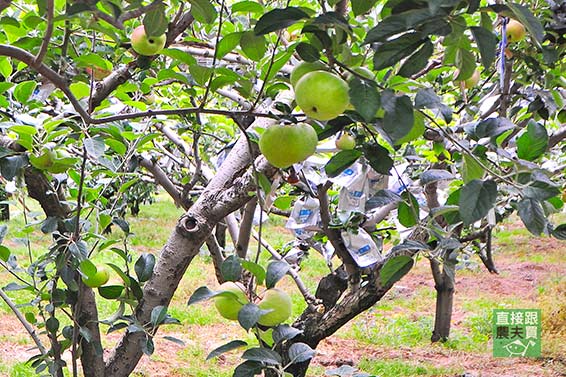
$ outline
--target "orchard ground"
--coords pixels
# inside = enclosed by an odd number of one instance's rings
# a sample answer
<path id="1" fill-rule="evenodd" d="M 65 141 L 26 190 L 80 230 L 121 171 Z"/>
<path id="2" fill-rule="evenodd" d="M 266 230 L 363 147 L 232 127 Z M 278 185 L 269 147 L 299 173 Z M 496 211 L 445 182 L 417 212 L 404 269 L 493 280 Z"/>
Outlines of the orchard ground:
<path id="1" fill-rule="evenodd" d="M 532 237 L 522 226 L 510 221 L 498 227 L 495 246 L 495 258 L 500 275 L 490 275 L 475 256 L 458 272 L 451 339 L 445 344 L 430 344 L 434 312 L 434 292 L 432 276 L 426 259 L 420 258 L 415 268 L 392 289 L 381 302 L 357 318 L 320 345 L 308 376 L 322 376 L 326 370 L 348 364 L 364 372 L 379 376 L 467 376 L 550 377 L 566 375 L 566 280 L 566 243 L 553 239 Z M 132 376 L 170 377 L 179 376 L 213 377 L 230 376 L 239 359 L 240 352 L 236 351 L 211 361 L 205 361 L 207 354 L 219 345 L 238 338 L 253 343 L 254 339 L 235 323 L 224 319 L 217 313 L 212 302 L 187 307 L 186 303 L 192 292 L 201 285 L 216 286 L 211 259 L 203 254 L 191 264 L 170 306 L 170 313 L 182 322 L 181 326 L 166 326 L 160 329 L 155 339 L 156 351 L 151 357 L 144 357 Z M 495 358 L 491 357 L 491 312 L 497 308 L 541 308 L 543 317 L 543 357 L 539 359 Z M 163 194 L 152 206 L 143 206 L 138 218 L 128 218 L 132 229 L 131 248 L 137 252 L 158 253 L 182 212 Z M 30 339 L 4 302 L 0 302 L 0 376 L 21 377 L 34 376 L 33 371 L 24 364 L 34 353 Z M 8 224 L 10 231 L 4 242 L 16 253 L 23 266 L 28 251 L 20 241 L 28 236 L 14 231 L 23 222 L 21 208 L 11 207 L 12 219 Z M 314 290 L 316 281 L 328 271 L 321 257 L 313 252 L 303 264 L 301 275 L 310 289 Z M 293 237 L 284 227 L 284 219 L 274 216 L 264 228 L 264 236 L 273 246 L 278 247 Z M 290 279 L 285 278 L 281 287 L 292 295 L 294 317 L 304 309 L 302 298 Z M 50 243 L 50 236 L 37 237 L 30 239 L 32 253 L 39 255 Z M 100 300 L 101 319 L 110 316 L 116 307 L 115 303 Z M 105 252 L 95 257 L 94 262 L 119 262 L 118 256 Z M 114 333 L 105 338 L 103 345 L 109 350 L 118 340 L 121 334 Z M 30 299 L 23 292 L 8 292 L 19 305 Z M 8 273 L 0 270 L 0 286 L 12 281 Z M 165 340 L 164 335 L 182 339 L 184 346 Z M 119 230 L 115 228 L 111 237 L 120 238 Z M 33 308 L 21 307 L 23 313 Z M 119 278 L 111 275 L 111 282 Z"/>

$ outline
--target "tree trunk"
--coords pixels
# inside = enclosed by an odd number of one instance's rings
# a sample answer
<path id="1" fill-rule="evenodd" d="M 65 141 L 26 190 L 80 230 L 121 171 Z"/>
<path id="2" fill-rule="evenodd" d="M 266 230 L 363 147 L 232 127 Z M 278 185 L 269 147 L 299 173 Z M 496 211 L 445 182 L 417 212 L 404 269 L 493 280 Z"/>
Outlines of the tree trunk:
<path id="1" fill-rule="evenodd" d="M 431 342 L 445 341 L 448 339 L 451 327 L 451 320 L 453 307 L 454 289 L 455 267 L 455 263 L 450 261 L 446 261 L 443 266 L 442 271 L 441 272 L 438 260 L 431 259 L 430 261 L 435 283 L 435 288 L 437 293 L 436 298 L 436 307 L 434 328 L 431 338 Z"/>

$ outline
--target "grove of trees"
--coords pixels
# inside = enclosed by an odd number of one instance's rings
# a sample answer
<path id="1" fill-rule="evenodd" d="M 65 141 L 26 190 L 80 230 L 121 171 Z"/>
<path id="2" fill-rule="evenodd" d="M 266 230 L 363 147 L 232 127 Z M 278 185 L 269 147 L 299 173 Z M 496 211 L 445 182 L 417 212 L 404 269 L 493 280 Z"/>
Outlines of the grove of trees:
<path id="1" fill-rule="evenodd" d="M 204 243 L 212 256 L 218 282 L 241 281 L 249 302 L 237 313 L 240 325 L 259 336 L 256 345 L 235 339 L 213 352 L 217 355 L 241 347 L 244 354 L 233 375 L 305 376 L 318 344 L 382 298 L 412 268 L 417 255 L 429 260 L 436 291 L 436 316 L 431 341 L 443 341 L 449 338 L 456 269 L 462 254 L 479 258 L 489 273 L 498 273 L 491 242 L 494 226 L 514 214 L 532 234 L 566 240 L 566 224 L 555 224 L 552 215 L 563 210 L 566 199 L 566 116 L 565 63 L 566 1 L 526 1 L 522 3 L 476 0 L 180 0 L 129 1 L 107 0 L 0 0 L 0 178 L 12 198 L 37 200 L 43 211 L 42 223 L 27 228 L 52 235 L 52 245 L 38 254 L 18 255 L 0 244 L 0 265 L 14 281 L 0 291 L 37 346 L 37 355 L 29 361 L 39 375 L 83 375 L 89 377 L 122 377 L 133 372 L 143 354 L 152 354 L 158 327 L 178 322 L 166 312 L 177 286 Z M 310 62 L 342 79 L 348 89 L 348 108 L 329 120 L 317 120 L 297 106 L 289 75 L 300 62 Z M 129 244 L 128 204 L 135 216 L 142 200 L 151 200 L 153 183 L 165 190 L 184 212 L 161 251 L 139 254 Z M 259 151 L 258 140 L 269 126 L 306 123 L 315 129 L 319 142 L 317 155 L 282 170 L 271 165 Z M 254 213 L 271 213 L 293 219 L 297 245 L 292 251 L 317 250 L 327 257 L 330 269 L 311 293 L 301 281 L 301 272 L 309 269 L 309 258 L 284 258 L 291 252 L 270 247 L 254 227 Z M 290 275 L 307 302 L 305 311 L 289 325 L 275 325 L 270 339 L 261 336 L 269 328 L 258 323 L 265 313 L 257 304 L 262 287 L 273 288 L 284 275 Z M 150 41 L 165 34 L 165 49 L 141 56 L 132 47 L 131 32 L 142 24 Z M 10 301 L 10 291 L 29 290 L 37 315 L 25 315 Z M 100 300 L 119 300 L 119 310 L 110 322 L 101 323 L 96 305 Z M 188 303 L 231 297 L 235 294 L 201 286 Z M 115 349 L 105 355 L 101 341 L 107 329 L 123 333 Z M 119 255 L 122 264 L 94 265 L 91 257 L 105 250 Z M 331 92 L 305 91 L 308 100 L 333 103 Z M 307 207 L 315 216 L 303 221 L 292 213 Z M 356 251 L 361 239 L 371 252 L 364 260 Z M 270 143 L 278 155 L 289 153 L 290 145 Z M 350 135 L 349 145 L 334 146 L 334 139 Z M 119 241 L 106 235 L 109 228 L 124 235 Z M 106 284 L 108 269 L 121 283 Z M 267 264 L 260 263 L 259 252 L 273 256 Z M 257 251 L 249 246 L 253 237 L 263 246 Z M 63 362 L 62 353 L 71 352 L 71 366 Z M 226 253 L 227 242 L 234 243 L 234 253 Z M 3 240 L 10 222 L 0 228 Z M 506 32 L 518 24 L 526 29 Z"/>

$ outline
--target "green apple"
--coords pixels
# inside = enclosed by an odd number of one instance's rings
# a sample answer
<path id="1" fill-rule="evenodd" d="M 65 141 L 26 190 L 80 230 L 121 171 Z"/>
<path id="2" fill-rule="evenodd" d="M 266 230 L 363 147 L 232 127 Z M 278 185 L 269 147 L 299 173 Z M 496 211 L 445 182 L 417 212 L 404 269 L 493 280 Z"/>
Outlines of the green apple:
<path id="1" fill-rule="evenodd" d="M 292 302 L 290 296 L 285 292 L 277 288 L 272 288 L 265 291 L 261 300 L 258 304 L 259 308 L 263 310 L 269 310 L 271 311 L 261 316 L 257 324 L 270 327 L 279 325 L 290 317 L 292 310 Z"/>
<path id="2" fill-rule="evenodd" d="M 338 149 L 343 150 L 350 150 L 354 149 L 356 145 L 356 141 L 354 137 L 347 133 L 343 133 L 340 137 L 336 139 L 335 144 Z"/>
<path id="3" fill-rule="evenodd" d="M 373 80 L 375 79 L 375 75 L 372 71 L 367 68 L 363 67 L 356 67 L 352 69 L 355 72 L 359 75 L 363 77 L 368 79 Z M 351 74 L 350 73 L 349 77 L 350 81 L 354 76 L 355 75 Z"/>
<path id="4" fill-rule="evenodd" d="M 326 66 L 320 62 L 302 62 L 296 66 L 291 73 L 290 78 L 290 82 L 293 87 L 295 87 L 300 78 L 301 78 L 306 74 L 310 72 L 321 70 L 325 70 Z"/>
<path id="5" fill-rule="evenodd" d="M 476 86 L 480 80 L 480 72 L 476 70 L 475 69 L 472 75 L 472 76 L 464 81 L 465 88 L 468 89 L 474 88 Z"/>
<path id="6" fill-rule="evenodd" d="M 349 104 L 349 88 L 346 82 L 336 75 L 325 71 L 315 71 L 305 74 L 297 83 L 295 89 L 295 99 L 297 104 L 306 115 L 311 118 L 322 121 L 332 119 L 343 113 Z"/>
<path id="7" fill-rule="evenodd" d="M 222 295 L 214 297 L 214 304 L 220 315 L 225 318 L 231 320 L 238 320 L 238 313 L 242 307 L 248 302 L 245 292 L 245 288 L 242 284 L 229 281 L 220 285 L 218 291 L 225 291 L 233 293 L 236 296 L 230 295 Z"/>
<path id="8" fill-rule="evenodd" d="M 310 156 L 315 152 L 318 141 L 317 134 L 313 127 L 305 123 L 284 125 L 280 124 L 273 125 L 264 131 L 259 140 L 259 147 L 261 152 L 269 162 L 272 165 L 279 168 L 286 168 L 295 163 L 301 162 Z"/>
<path id="9" fill-rule="evenodd" d="M 164 48 L 166 41 L 166 35 L 154 36 L 148 37 L 146 33 L 143 24 L 135 28 L 131 36 L 131 44 L 134 51 L 140 55 L 149 56 L 154 55 L 158 53 Z"/>
<path id="10" fill-rule="evenodd" d="M 506 27 L 506 33 L 508 42 L 518 42 L 522 40 L 525 36 L 526 32 L 526 30 L 523 24 L 513 19 L 510 19 Z"/>
<path id="11" fill-rule="evenodd" d="M 105 268 L 97 268 L 96 274 L 89 276 L 82 275 L 81 279 L 85 285 L 92 288 L 96 288 L 101 286 L 107 283 L 109 279 L 109 273 L 107 269 Z"/>

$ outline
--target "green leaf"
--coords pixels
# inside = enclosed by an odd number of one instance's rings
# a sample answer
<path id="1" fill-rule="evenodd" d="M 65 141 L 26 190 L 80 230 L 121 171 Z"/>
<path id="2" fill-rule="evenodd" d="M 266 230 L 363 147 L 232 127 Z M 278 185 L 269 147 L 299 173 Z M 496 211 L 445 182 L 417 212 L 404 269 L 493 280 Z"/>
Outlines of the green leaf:
<path id="1" fill-rule="evenodd" d="M 309 15 L 299 8 L 295 7 L 289 7 L 282 9 L 275 9 L 268 12 L 261 16 L 254 29 L 255 35 L 262 35 L 285 28 L 292 25 L 300 20 L 309 18 Z"/>
<path id="2" fill-rule="evenodd" d="M 415 98 L 415 107 L 419 109 L 425 108 L 432 109 L 438 109 L 441 113 L 447 123 L 450 123 L 452 119 L 452 111 L 450 107 L 442 103 L 441 98 L 436 94 L 432 88 L 426 88 L 418 91 Z"/>
<path id="3" fill-rule="evenodd" d="M 121 285 L 106 285 L 108 286 L 103 286 L 98 288 L 98 293 L 99 291 L 100 296 L 106 299 L 116 299 L 121 296 L 122 292 L 124 291 L 125 287 Z"/>
<path id="4" fill-rule="evenodd" d="M 141 343 L 141 345 L 142 351 L 145 355 L 150 356 L 154 353 L 155 348 L 154 343 L 152 339 L 149 335 L 146 335 L 146 337 L 145 341 Z"/>
<path id="5" fill-rule="evenodd" d="M 14 89 L 13 92 L 14 97 L 19 103 L 24 104 L 29 100 L 37 85 L 36 81 L 24 81 L 17 84 Z"/>
<path id="6" fill-rule="evenodd" d="M 347 150 L 341 151 L 334 155 L 328 162 L 325 166 L 325 171 L 328 177 L 332 178 L 337 176 L 348 167 L 354 163 L 362 154 L 362 152 L 354 149 L 355 150 Z"/>
<path id="7" fill-rule="evenodd" d="M 293 201 L 298 197 L 294 195 L 282 195 L 284 196 L 279 196 L 274 200 L 273 205 L 274 206 L 279 209 L 285 211 L 285 210 L 289 210 L 292 206 Z"/>
<path id="8" fill-rule="evenodd" d="M 548 145 L 548 134 L 545 127 L 533 120 L 530 120 L 527 126 L 527 130 L 517 139 L 517 154 L 519 158 L 530 161 L 536 160 L 546 152 Z"/>
<path id="9" fill-rule="evenodd" d="M 375 52 L 373 60 L 374 64 L 374 70 L 380 70 L 392 66 L 404 58 L 414 53 L 417 48 L 426 41 L 421 33 L 407 33 L 391 41 L 387 41 L 375 48 Z"/>
<path id="10" fill-rule="evenodd" d="M 6 79 L 11 75 L 13 70 L 12 68 L 11 61 L 7 59 L 8 58 L 3 56 L 1 57 L 0 58 L 0 75 L 1 75 Z"/>
<path id="11" fill-rule="evenodd" d="M 151 324 L 155 327 L 159 326 L 165 319 L 167 315 L 167 306 L 157 306 L 152 309 L 150 320 Z"/>
<path id="12" fill-rule="evenodd" d="M 352 11 L 353 11 L 355 16 L 358 16 L 364 14 L 368 12 L 374 7 L 377 2 L 377 0 L 351 0 Z"/>
<path id="13" fill-rule="evenodd" d="M 263 364 L 258 362 L 252 361 L 245 361 L 245 362 L 237 366 L 234 371 L 232 377 L 252 377 L 261 374 L 264 368 Z"/>
<path id="14" fill-rule="evenodd" d="M 304 42 L 300 42 L 296 47 L 296 51 L 303 60 L 309 62 L 314 62 L 319 60 L 320 58 L 320 53 L 318 49 L 314 46 L 311 44 Z"/>
<path id="15" fill-rule="evenodd" d="M 166 17 L 165 10 L 165 6 L 161 3 L 149 11 L 145 15 L 143 21 L 144 29 L 148 37 L 158 37 L 166 33 L 168 26 L 168 21 Z"/>
<path id="16" fill-rule="evenodd" d="M 220 59 L 235 49 L 240 43 L 240 39 L 243 33 L 239 32 L 238 32 L 228 34 L 221 39 L 217 46 L 217 55 L 218 59 Z"/>
<path id="17" fill-rule="evenodd" d="M 455 80 L 462 81 L 470 78 L 473 74 L 476 68 L 476 62 L 475 57 L 472 52 L 465 48 L 459 48 L 456 52 L 456 67 L 458 68 L 459 72 Z"/>
<path id="18" fill-rule="evenodd" d="M 97 272 L 98 271 L 96 266 L 88 259 L 84 259 L 86 260 L 81 261 L 79 265 L 79 269 L 80 273 L 89 278 L 93 277 Z"/>
<path id="19" fill-rule="evenodd" d="M 259 319 L 266 311 L 261 310 L 258 306 L 252 303 L 248 303 L 242 307 L 238 313 L 238 321 L 241 326 L 247 331 L 255 325 Z"/>
<path id="20" fill-rule="evenodd" d="M 46 326 L 46 328 L 50 333 L 55 334 L 57 331 L 59 327 L 59 321 L 58 319 L 54 317 L 51 317 L 47 319 L 45 324 Z"/>
<path id="21" fill-rule="evenodd" d="M 266 272 L 264 268 L 260 265 L 251 261 L 245 260 L 241 260 L 241 263 L 242 267 L 251 273 L 255 276 L 257 280 L 257 284 L 262 285 L 266 277 Z"/>
<path id="22" fill-rule="evenodd" d="M 221 273 L 225 280 L 230 281 L 238 281 L 241 277 L 242 268 L 239 257 L 233 255 L 228 256 L 223 262 L 221 266 Z"/>
<path id="23" fill-rule="evenodd" d="M 387 90 L 382 93 L 381 100 L 381 104 L 385 111 L 382 126 L 383 129 L 392 141 L 394 145 L 396 141 L 401 139 L 409 133 L 413 127 L 414 123 L 414 112 L 412 103 L 410 98 L 407 95 L 397 96 L 391 91 Z"/>
<path id="24" fill-rule="evenodd" d="M 240 1 L 242 2 L 234 3 L 231 8 L 233 13 L 239 12 L 252 13 L 262 13 L 264 12 L 264 8 L 262 5 L 255 1 Z"/>
<path id="25" fill-rule="evenodd" d="M 541 203 L 537 200 L 529 198 L 525 198 L 518 203 L 518 214 L 524 224 L 529 231 L 533 234 L 537 236 L 545 232 L 548 221 L 544 213 Z"/>
<path id="26" fill-rule="evenodd" d="M 190 66 L 196 64 L 197 62 L 195 58 L 187 52 L 179 49 L 173 48 L 166 48 L 159 53 L 162 55 L 164 55 L 169 57 L 173 59 L 186 64 Z M 220 58 L 224 55 L 217 57 Z"/>
<path id="27" fill-rule="evenodd" d="M 206 359 L 207 360 L 217 357 L 225 353 L 233 350 L 239 348 L 243 347 L 248 345 L 247 342 L 240 340 L 233 340 L 217 348 L 210 352 Z"/>
<path id="28" fill-rule="evenodd" d="M 413 226 L 417 224 L 419 220 L 419 204 L 415 197 L 408 191 L 404 191 L 401 195 L 403 201 L 399 203 L 398 208 L 398 219 L 400 223 L 404 226 L 408 228 Z"/>
<path id="29" fill-rule="evenodd" d="M 298 329 L 287 324 L 281 324 L 274 328 L 272 335 L 274 343 L 275 345 L 283 341 L 292 339 L 299 335 L 303 333 L 302 331 Z"/>
<path id="30" fill-rule="evenodd" d="M 269 264 L 267 269 L 266 278 L 266 288 L 273 288 L 279 280 L 280 280 L 286 275 L 290 268 L 290 266 L 284 259 L 279 261 L 274 261 Z"/>
<path id="31" fill-rule="evenodd" d="M 189 306 L 196 303 L 207 300 L 216 296 L 220 293 L 219 292 L 213 291 L 209 289 L 209 288 L 205 286 L 200 286 L 202 287 L 197 288 L 194 292 L 189 299 L 187 303 L 187 306 Z"/>
<path id="32" fill-rule="evenodd" d="M 362 149 L 364 156 L 368 161 L 371 167 L 377 172 L 384 175 L 389 175 L 394 163 L 393 159 L 390 157 L 389 152 L 386 148 L 378 144 L 372 143 L 364 144 Z"/>
<path id="33" fill-rule="evenodd" d="M 495 59 L 498 40 L 497 36 L 492 32 L 482 27 L 470 27 L 470 29 L 478 47 L 482 64 L 486 69 L 490 69 L 491 65 Z"/>
<path id="34" fill-rule="evenodd" d="M 491 180 L 482 181 L 477 179 L 471 181 L 462 187 L 459 201 L 460 215 L 465 225 L 469 225 L 483 218 L 495 204 L 497 196 L 497 186 L 495 182 Z"/>
<path id="35" fill-rule="evenodd" d="M 434 47 L 430 39 L 427 39 L 419 50 L 418 50 L 405 61 L 399 70 L 398 74 L 403 77 L 410 77 L 425 68 L 428 62 L 434 51 Z"/>
<path id="36" fill-rule="evenodd" d="M 288 354 L 289 358 L 291 364 L 304 362 L 313 358 L 316 352 L 311 347 L 304 343 L 299 342 L 292 344 L 289 348 Z"/>
<path id="37" fill-rule="evenodd" d="M 484 169 L 476 160 L 466 153 L 463 156 L 461 171 L 463 181 L 466 183 L 470 182 L 470 181 L 483 178 L 485 171 Z"/>
<path id="38" fill-rule="evenodd" d="M 262 59 L 267 51 L 267 47 L 265 37 L 262 35 L 255 35 L 253 31 L 245 31 L 241 36 L 240 41 L 240 45 L 245 55 L 250 59 L 254 61 L 258 61 Z"/>
<path id="39" fill-rule="evenodd" d="M 142 253 L 137 260 L 134 266 L 134 269 L 139 282 L 144 282 L 149 280 L 153 274 L 154 267 L 155 263 L 155 256 L 150 253 Z"/>
<path id="40" fill-rule="evenodd" d="M 86 138 L 84 141 L 84 147 L 85 147 L 88 154 L 90 156 L 96 159 L 104 155 L 105 149 L 105 144 L 103 139 L 99 137 L 95 137 L 97 138 Z"/>
<path id="41" fill-rule="evenodd" d="M 368 122 L 373 119 L 380 106 L 380 97 L 376 83 L 372 80 L 367 80 L 354 77 L 349 83 L 349 91 L 350 101 L 360 115 Z"/>
<path id="42" fill-rule="evenodd" d="M 527 29 L 532 36 L 540 43 L 542 43 L 545 35 L 544 29 L 539 19 L 534 16 L 528 8 L 522 5 L 515 3 L 508 3 L 507 5 L 514 14 L 518 21 L 520 21 Z"/>
<path id="43" fill-rule="evenodd" d="M 379 272 L 381 284 L 384 288 L 392 285 L 398 281 L 410 271 L 414 264 L 414 259 L 408 256 L 400 255 L 402 256 L 397 256 L 390 259 L 385 263 Z M 422 250 L 421 246 L 419 246 L 417 250 Z"/>
<path id="44" fill-rule="evenodd" d="M 214 22 L 217 17 L 217 12 L 215 8 L 209 0 L 188 0 L 191 4 L 191 12 L 194 18 L 201 23 L 209 24 Z"/>
<path id="45" fill-rule="evenodd" d="M 201 66 L 197 64 L 189 66 L 189 71 L 194 80 L 200 85 L 203 86 L 207 85 L 208 81 L 213 73 L 213 69 L 208 67 Z"/>
<path id="46" fill-rule="evenodd" d="M 10 256 L 11 252 L 9 248 L 3 245 L 0 245 L 0 259 L 5 262 L 7 262 Z"/>
<path id="47" fill-rule="evenodd" d="M 241 357 L 245 360 L 255 361 L 264 363 L 270 365 L 281 365 L 282 361 L 281 356 L 277 352 L 272 350 L 268 348 L 260 347 L 252 348 L 246 350 Z"/>

